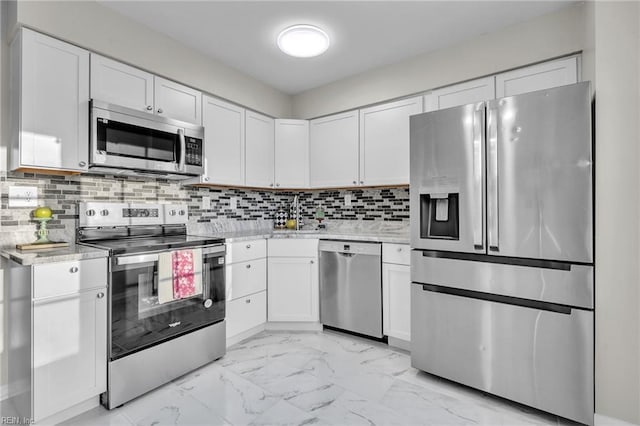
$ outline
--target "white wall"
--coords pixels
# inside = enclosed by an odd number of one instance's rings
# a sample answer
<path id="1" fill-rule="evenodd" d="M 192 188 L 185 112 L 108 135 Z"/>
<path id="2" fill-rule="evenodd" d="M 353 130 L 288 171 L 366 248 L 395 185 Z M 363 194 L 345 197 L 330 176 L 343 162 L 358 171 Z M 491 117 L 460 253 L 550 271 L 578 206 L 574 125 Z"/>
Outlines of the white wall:
<path id="1" fill-rule="evenodd" d="M 293 96 L 293 112 L 297 118 L 313 118 L 423 91 L 491 74 L 582 50 L 585 43 L 584 25 L 585 4 L 575 4 L 562 10 L 445 48 L 394 64 L 363 73 L 298 94 Z"/>
<path id="2" fill-rule="evenodd" d="M 597 84 L 596 91 L 596 348 L 596 412 L 640 425 L 640 225 L 640 166 L 640 127 L 640 66 L 640 4 L 636 2 L 596 2 L 595 7 L 595 72 Z"/>
<path id="3" fill-rule="evenodd" d="M 14 19 L 24 25 L 80 46 L 151 71 L 156 74 L 178 81 L 201 90 L 276 117 L 291 117 L 291 100 L 290 96 L 204 55 L 196 50 L 186 47 L 175 40 L 131 20 L 93 1 L 18 1 Z"/>

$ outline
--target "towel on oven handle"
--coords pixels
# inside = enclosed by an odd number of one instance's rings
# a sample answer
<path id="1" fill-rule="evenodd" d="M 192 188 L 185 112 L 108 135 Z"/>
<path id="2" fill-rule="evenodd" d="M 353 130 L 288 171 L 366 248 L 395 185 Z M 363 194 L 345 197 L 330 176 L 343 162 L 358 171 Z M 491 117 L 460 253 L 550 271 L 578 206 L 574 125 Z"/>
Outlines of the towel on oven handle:
<path id="1" fill-rule="evenodd" d="M 197 295 L 202 293 L 202 253 L 201 249 L 190 249 L 186 250 L 178 250 L 159 254 L 158 277 L 158 302 L 161 304 L 180 299 Z"/>

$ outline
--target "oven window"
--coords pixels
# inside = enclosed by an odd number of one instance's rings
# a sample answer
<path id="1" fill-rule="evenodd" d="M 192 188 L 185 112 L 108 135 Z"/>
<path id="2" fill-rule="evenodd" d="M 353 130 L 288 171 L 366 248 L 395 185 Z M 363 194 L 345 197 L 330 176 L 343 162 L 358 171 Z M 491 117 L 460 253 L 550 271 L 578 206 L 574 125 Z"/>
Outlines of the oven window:
<path id="1" fill-rule="evenodd" d="M 224 255 L 204 256 L 202 271 L 202 292 L 190 297 L 163 303 L 159 303 L 158 286 L 158 262 L 150 262 L 119 266 L 114 262 L 112 270 L 111 303 L 111 359 L 114 360 L 131 353 L 141 350 L 182 334 L 222 320 L 225 315 L 225 288 Z"/>
<path id="2" fill-rule="evenodd" d="M 179 146 L 179 142 L 177 133 L 172 133 L 151 129 L 111 120 L 107 120 L 97 119 L 97 149 L 111 155 L 130 157 L 169 162 L 176 162 L 176 147 Z"/>

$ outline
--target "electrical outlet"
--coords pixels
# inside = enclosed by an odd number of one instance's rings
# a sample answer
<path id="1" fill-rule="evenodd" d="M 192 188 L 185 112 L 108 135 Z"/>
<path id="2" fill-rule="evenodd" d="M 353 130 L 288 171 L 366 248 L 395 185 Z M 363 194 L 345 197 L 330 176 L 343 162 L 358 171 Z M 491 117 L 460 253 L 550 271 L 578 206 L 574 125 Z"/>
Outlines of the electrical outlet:
<path id="1" fill-rule="evenodd" d="M 345 207 L 351 207 L 352 203 L 351 205 L 352 198 L 351 200 L 351 194 L 345 194 L 344 199 L 344 203 Z"/>
<path id="2" fill-rule="evenodd" d="M 11 186 L 9 189 L 9 194 L 8 203 L 9 207 L 37 207 L 38 195 L 37 187 L 15 186 Z"/>
<path id="3" fill-rule="evenodd" d="M 235 197 L 230 197 L 229 204 L 229 208 L 233 210 L 237 209 L 237 198 Z"/>
<path id="4" fill-rule="evenodd" d="M 209 210 L 211 207 L 211 198 L 208 196 L 203 196 L 202 199 L 201 204 L 201 208 L 204 210 Z"/>

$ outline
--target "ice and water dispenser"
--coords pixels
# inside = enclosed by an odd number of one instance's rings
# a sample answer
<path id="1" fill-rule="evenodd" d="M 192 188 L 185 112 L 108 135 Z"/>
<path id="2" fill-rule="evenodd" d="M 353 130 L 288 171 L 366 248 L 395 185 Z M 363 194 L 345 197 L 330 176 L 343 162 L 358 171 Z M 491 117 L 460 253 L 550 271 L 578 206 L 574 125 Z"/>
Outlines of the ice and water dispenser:
<path id="1" fill-rule="evenodd" d="M 444 239 L 459 240 L 459 193 L 420 193 L 420 235 L 421 239 Z"/>

